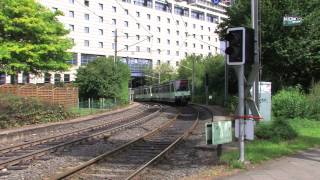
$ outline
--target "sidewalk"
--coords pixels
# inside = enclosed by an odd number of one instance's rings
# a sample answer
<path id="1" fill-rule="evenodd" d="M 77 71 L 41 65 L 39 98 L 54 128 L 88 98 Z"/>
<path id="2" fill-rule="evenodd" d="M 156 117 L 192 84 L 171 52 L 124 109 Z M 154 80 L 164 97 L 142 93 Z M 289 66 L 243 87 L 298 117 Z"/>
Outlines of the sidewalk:
<path id="1" fill-rule="evenodd" d="M 309 150 L 291 156 L 282 158 L 265 163 L 267 164 L 260 165 L 256 168 L 241 172 L 232 176 L 228 177 L 221 178 L 221 180 L 320 180 L 320 148 Z"/>

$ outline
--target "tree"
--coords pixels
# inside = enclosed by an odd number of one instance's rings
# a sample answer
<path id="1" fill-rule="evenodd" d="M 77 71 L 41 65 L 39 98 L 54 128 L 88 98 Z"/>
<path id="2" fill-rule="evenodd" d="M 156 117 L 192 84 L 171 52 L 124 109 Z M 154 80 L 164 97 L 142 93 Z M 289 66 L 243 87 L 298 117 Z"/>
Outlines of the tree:
<path id="1" fill-rule="evenodd" d="M 261 9 L 262 19 L 261 24 L 262 46 L 262 60 L 263 72 L 262 76 L 264 80 L 271 81 L 273 82 L 273 87 L 276 89 L 286 86 L 290 86 L 300 84 L 306 89 L 310 86 L 312 80 L 316 81 L 320 81 L 320 74 L 318 73 L 320 69 L 320 33 L 319 29 L 320 25 L 320 1 L 316 0 L 284 0 L 280 1 L 266 0 L 261 0 Z M 220 24 L 219 29 L 222 38 L 226 28 L 237 26 L 250 26 L 250 1 L 244 0 L 237 0 L 235 5 L 227 9 L 227 15 L 230 17 L 224 23 Z M 283 17 L 287 15 L 291 15 L 303 17 L 303 24 L 295 27 L 284 27 L 282 24 Z"/>
<path id="2" fill-rule="evenodd" d="M 125 64 L 121 62 L 117 61 L 116 66 L 114 63 L 112 57 L 104 58 L 106 57 L 100 57 L 95 60 L 90 62 L 85 66 L 80 67 L 77 72 L 76 84 L 78 85 L 80 97 L 89 98 L 108 98 L 112 99 L 116 98 L 123 102 L 127 102 L 128 98 L 128 84 L 130 77 L 130 72 L 129 67 Z"/>
<path id="3" fill-rule="evenodd" d="M 160 83 L 162 83 L 167 82 L 171 80 L 175 80 L 177 76 L 175 71 L 173 67 L 169 64 L 164 63 L 157 66 L 153 69 L 151 68 L 147 68 L 145 71 L 147 84 L 151 85 L 159 82 L 159 79 L 157 78 L 160 78 Z M 159 75 L 160 73 L 160 77 Z"/>
<path id="4" fill-rule="evenodd" d="M 32 0 L 1 0 L 0 3 L 0 72 L 11 74 L 15 74 L 22 71 L 36 74 L 42 71 L 63 71 L 68 69 L 67 61 L 71 59 L 71 54 L 66 51 L 72 48 L 72 43 L 70 39 L 66 38 L 68 32 L 61 23 L 57 20 L 57 16 L 62 15 L 60 11 L 53 13 L 48 9 Z"/>

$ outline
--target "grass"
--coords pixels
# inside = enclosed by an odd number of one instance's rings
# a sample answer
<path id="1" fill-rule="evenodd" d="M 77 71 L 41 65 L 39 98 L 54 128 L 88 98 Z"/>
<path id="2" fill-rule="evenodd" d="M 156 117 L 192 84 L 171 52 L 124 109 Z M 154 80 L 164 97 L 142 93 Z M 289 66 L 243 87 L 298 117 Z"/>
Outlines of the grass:
<path id="1" fill-rule="evenodd" d="M 78 116 L 86 116 L 88 115 L 100 113 L 106 111 L 105 109 L 91 108 L 72 108 L 71 107 L 70 112 L 77 115 Z"/>
<path id="2" fill-rule="evenodd" d="M 246 142 L 245 150 L 246 160 L 250 161 L 250 163 L 255 164 L 260 163 L 264 161 L 283 156 L 293 154 L 300 150 L 303 150 L 320 145 L 320 121 L 316 121 L 307 119 L 296 118 L 289 121 L 291 125 L 298 133 L 298 137 L 293 140 L 285 141 L 258 140 L 255 140 L 250 142 Z M 244 165 L 238 161 L 239 155 L 239 151 L 231 151 L 223 154 L 221 158 L 222 161 L 227 163 L 233 168 L 244 168 Z"/>

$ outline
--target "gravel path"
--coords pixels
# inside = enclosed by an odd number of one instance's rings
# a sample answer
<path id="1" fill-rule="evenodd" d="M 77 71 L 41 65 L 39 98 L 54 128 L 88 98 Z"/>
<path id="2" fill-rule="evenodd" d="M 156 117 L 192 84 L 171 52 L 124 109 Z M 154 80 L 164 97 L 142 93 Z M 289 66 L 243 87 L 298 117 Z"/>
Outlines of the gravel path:
<path id="1" fill-rule="evenodd" d="M 102 153 L 110 150 L 135 138 L 160 126 L 167 121 L 171 116 L 177 112 L 174 108 L 167 108 L 164 113 L 158 117 L 151 120 L 143 124 L 124 131 L 122 131 L 112 136 L 106 140 L 97 140 L 81 145 L 74 146 L 48 156 L 48 160 L 36 161 L 32 164 L 26 169 L 22 170 L 18 170 L 11 174 L 7 176 L 0 177 L 1 180 L 4 179 L 14 180 L 21 179 L 33 179 L 31 180 L 43 179 L 69 167 L 73 167 L 93 157 Z"/>

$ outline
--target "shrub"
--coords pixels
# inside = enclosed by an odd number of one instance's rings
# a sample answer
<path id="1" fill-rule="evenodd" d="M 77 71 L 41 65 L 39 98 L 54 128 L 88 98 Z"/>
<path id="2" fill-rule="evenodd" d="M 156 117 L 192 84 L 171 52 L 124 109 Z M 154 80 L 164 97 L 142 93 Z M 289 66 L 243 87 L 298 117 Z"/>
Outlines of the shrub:
<path id="1" fill-rule="evenodd" d="M 307 97 L 307 101 L 309 106 L 308 111 L 308 116 L 313 119 L 318 120 L 320 120 L 320 87 L 320 83 L 318 83 L 314 85 L 310 91 L 310 92 Z"/>
<path id="2" fill-rule="evenodd" d="M 256 126 L 256 130 L 255 133 L 257 137 L 261 139 L 278 140 L 288 140 L 296 138 L 298 134 L 297 133 L 290 124 L 289 120 L 287 118 L 283 117 L 275 117 L 274 120 L 268 123 L 260 123 Z"/>
<path id="3" fill-rule="evenodd" d="M 60 121 L 74 116 L 75 115 L 67 111 L 61 106 L 49 104 L 32 98 L 21 97 L 5 94 L 0 94 L 0 128 L 5 128 L 25 125 L 41 123 L 48 122 Z"/>
<path id="4" fill-rule="evenodd" d="M 273 97 L 272 102 L 272 107 L 273 115 L 277 117 L 293 118 L 298 117 L 302 117 L 308 114 L 307 110 L 308 108 L 307 104 L 308 105 L 306 96 L 303 94 L 299 88 L 290 88 L 282 90 Z"/>

